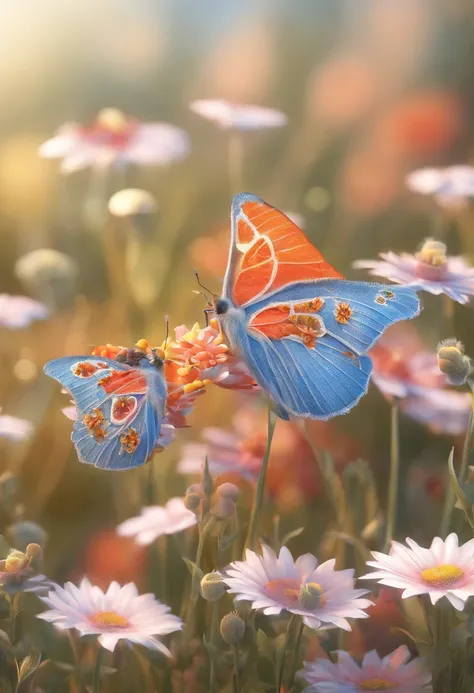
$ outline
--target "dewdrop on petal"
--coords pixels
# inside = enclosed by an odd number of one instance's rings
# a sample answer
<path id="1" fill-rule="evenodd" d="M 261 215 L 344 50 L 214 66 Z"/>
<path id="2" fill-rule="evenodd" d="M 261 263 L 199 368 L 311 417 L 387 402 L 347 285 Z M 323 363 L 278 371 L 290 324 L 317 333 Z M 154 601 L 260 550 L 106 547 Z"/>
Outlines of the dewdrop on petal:
<path id="1" fill-rule="evenodd" d="M 463 385 L 472 372 L 472 368 L 470 360 L 464 353 L 464 348 L 462 343 L 452 338 L 441 341 L 437 348 L 438 366 L 440 371 L 446 375 L 448 383 L 452 385 Z"/>
<path id="2" fill-rule="evenodd" d="M 239 642 L 243 637 L 245 633 L 245 623 L 235 611 L 225 615 L 221 621 L 220 628 L 221 635 L 226 644 L 233 645 Z"/>
<path id="3" fill-rule="evenodd" d="M 200 585 L 201 596 L 207 601 L 212 602 L 218 601 L 225 593 L 225 586 L 219 573 L 215 572 L 212 572 L 205 575 L 202 579 Z"/>

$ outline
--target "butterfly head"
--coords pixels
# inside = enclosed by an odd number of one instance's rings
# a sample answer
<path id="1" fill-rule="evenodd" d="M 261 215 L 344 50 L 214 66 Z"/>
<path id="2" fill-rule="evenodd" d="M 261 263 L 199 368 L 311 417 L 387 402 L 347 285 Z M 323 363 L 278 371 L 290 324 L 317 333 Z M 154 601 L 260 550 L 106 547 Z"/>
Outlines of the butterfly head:
<path id="1" fill-rule="evenodd" d="M 162 369 L 164 364 L 164 353 L 162 349 L 156 348 L 151 348 L 151 352 L 148 356 L 148 360 L 150 365 L 158 369 Z"/>
<path id="2" fill-rule="evenodd" d="M 218 316 L 223 315 L 227 312 L 230 306 L 229 302 L 225 299 L 220 298 L 216 301 L 215 302 L 214 308 L 215 312 Z"/>

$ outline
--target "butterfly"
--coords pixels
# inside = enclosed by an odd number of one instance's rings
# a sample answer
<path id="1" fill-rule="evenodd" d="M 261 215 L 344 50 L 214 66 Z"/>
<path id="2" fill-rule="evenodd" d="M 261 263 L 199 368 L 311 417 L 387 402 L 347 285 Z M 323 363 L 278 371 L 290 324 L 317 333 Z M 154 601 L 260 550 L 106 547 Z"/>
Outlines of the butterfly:
<path id="1" fill-rule="evenodd" d="M 47 375 L 57 380 L 72 394 L 77 410 L 77 416 L 71 437 L 81 461 L 103 469 L 124 470 L 142 465 L 149 460 L 157 444 L 164 415 L 167 392 L 166 382 L 163 376 L 163 361 L 154 353 L 147 355 L 143 352 L 135 351 L 133 360 L 122 362 L 97 356 L 71 356 L 55 359 L 46 364 L 44 371 Z"/>
<path id="2" fill-rule="evenodd" d="M 373 363 L 367 353 L 388 326 L 398 321 L 415 317 L 421 308 L 416 294 L 411 288 L 345 280 L 342 274 L 329 265 L 321 254 L 291 220 L 261 199 L 249 193 L 240 193 L 233 198 L 231 214 L 231 245 L 221 298 L 215 301 L 215 311 L 221 327 L 236 354 L 240 356 L 257 382 L 268 394 L 280 418 L 301 417 L 326 420 L 349 411 L 367 391 Z"/>

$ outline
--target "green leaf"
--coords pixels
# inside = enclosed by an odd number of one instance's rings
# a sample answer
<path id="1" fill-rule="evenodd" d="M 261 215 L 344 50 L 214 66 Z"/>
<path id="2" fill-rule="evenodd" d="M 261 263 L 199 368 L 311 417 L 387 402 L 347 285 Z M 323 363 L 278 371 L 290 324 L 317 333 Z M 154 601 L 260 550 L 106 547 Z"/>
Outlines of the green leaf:
<path id="1" fill-rule="evenodd" d="M 192 561 L 186 557 L 182 557 L 190 573 L 193 578 L 193 581 L 201 581 L 204 576 L 203 571 Z"/>
<path id="2" fill-rule="evenodd" d="M 236 532 L 232 533 L 233 534 L 223 536 L 220 541 L 220 547 L 222 551 L 226 551 L 231 545 L 234 541 L 242 532 L 242 528 L 239 528 Z"/>
<path id="3" fill-rule="evenodd" d="M 201 482 L 204 493 L 208 496 L 211 496 L 214 491 L 214 482 L 209 470 L 208 456 L 206 456 L 203 468 Z"/>
<path id="4" fill-rule="evenodd" d="M 448 461 L 448 469 L 450 478 L 457 500 L 456 507 L 460 508 L 464 511 L 467 520 L 474 530 L 474 520 L 473 511 L 459 483 L 454 467 L 454 446 L 451 450 Z"/>
<path id="5" fill-rule="evenodd" d="M 263 630 L 259 629 L 256 635 L 256 642 L 258 653 L 263 657 L 267 659 L 272 662 L 276 661 L 275 660 L 275 644 L 274 639 L 269 638 L 264 632 Z"/>
<path id="6" fill-rule="evenodd" d="M 304 527 L 300 527 L 285 534 L 282 539 L 281 544 L 282 546 L 286 546 L 288 542 L 292 539 L 297 537 L 304 531 Z"/>
<path id="7" fill-rule="evenodd" d="M 17 689 L 16 687 L 16 693 L 25 693 L 31 689 L 32 679 L 40 665 L 41 661 L 41 654 L 33 652 L 23 660 L 19 668 Z"/>
<path id="8" fill-rule="evenodd" d="M 14 651 L 14 648 L 7 633 L 3 630 L 0 629 L 0 649 L 2 649 L 10 653 Z"/>

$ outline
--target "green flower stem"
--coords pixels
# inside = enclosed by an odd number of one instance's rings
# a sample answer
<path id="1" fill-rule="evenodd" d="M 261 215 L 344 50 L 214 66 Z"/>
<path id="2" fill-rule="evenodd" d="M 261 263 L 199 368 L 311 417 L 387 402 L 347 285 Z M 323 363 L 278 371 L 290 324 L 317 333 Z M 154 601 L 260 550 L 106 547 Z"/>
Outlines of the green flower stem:
<path id="1" fill-rule="evenodd" d="M 9 627 L 9 636 L 11 644 L 15 644 L 16 634 L 16 615 L 19 597 L 19 594 L 11 594 L 10 597 Z"/>
<path id="2" fill-rule="evenodd" d="M 473 405 L 471 408 L 468 426 L 466 432 L 463 445 L 461 464 L 458 481 L 461 489 L 465 481 L 469 463 L 469 456 L 474 428 L 474 393 L 473 395 Z M 440 536 L 444 539 L 448 535 L 451 524 L 456 497 L 456 492 L 452 483 L 449 483 L 446 494 L 440 531 Z M 470 386 L 472 390 L 472 383 L 469 382 Z"/>
<path id="3" fill-rule="evenodd" d="M 292 653 L 291 661 L 287 685 L 287 688 L 290 693 L 292 691 L 298 663 L 298 657 L 300 648 L 301 640 L 304 628 L 304 624 L 302 619 L 300 618 L 297 628 L 295 641 Z"/>
<path id="4" fill-rule="evenodd" d="M 210 633 L 210 637 L 211 651 L 209 652 L 210 664 L 210 682 L 209 693 L 217 693 L 217 688 L 216 665 L 214 653 L 212 650 L 212 646 L 216 643 L 219 631 L 219 611 L 218 602 L 212 602 L 211 606 L 212 610 Z"/>
<path id="5" fill-rule="evenodd" d="M 232 195 L 242 191 L 243 185 L 243 138 L 240 132 L 231 131 L 229 134 L 228 151 L 228 165 L 229 181 Z"/>
<path id="6" fill-rule="evenodd" d="M 99 693 L 100 687 L 100 676 L 103 656 L 104 650 L 99 644 L 98 649 L 97 656 L 94 670 L 93 681 L 92 693 Z"/>
<path id="7" fill-rule="evenodd" d="M 260 516 L 262 510 L 265 488 L 266 476 L 270 454 L 272 440 L 277 418 L 274 412 L 269 407 L 268 414 L 268 424 L 267 443 L 258 480 L 248 533 L 245 544 L 245 548 L 254 549 L 256 544 L 259 526 Z"/>
<path id="8" fill-rule="evenodd" d="M 386 553 L 390 548 L 391 543 L 396 527 L 400 465 L 399 442 L 399 405 L 398 400 L 394 399 L 391 408 L 391 434 L 390 457 L 390 473 L 388 503 L 387 520 L 386 532 L 384 546 Z"/>
<path id="9" fill-rule="evenodd" d="M 233 693 L 240 693 L 240 672 L 239 668 L 240 666 L 239 659 L 239 655 L 238 644 L 234 642 L 233 647 Z"/>
<path id="10" fill-rule="evenodd" d="M 276 693 L 280 693 L 281 687 L 282 687 L 284 666 L 286 653 L 290 643 L 293 638 L 293 634 L 300 621 L 300 617 L 294 614 L 292 614 L 288 621 L 285 636 L 284 644 L 276 659 L 275 686 Z"/>
<path id="11" fill-rule="evenodd" d="M 191 591 L 185 623 L 185 636 L 190 636 L 193 628 L 195 611 L 199 594 L 199 581 L 194 573 L 192 577 Z M 206 540 L 215 526 L 217 521 L 215 517 L 211 517 L 203 527 L 200 533 L 195 562 L 196 568 L 199 570 L 202 558 L 202 555 Z"/>

